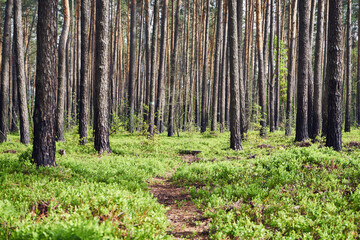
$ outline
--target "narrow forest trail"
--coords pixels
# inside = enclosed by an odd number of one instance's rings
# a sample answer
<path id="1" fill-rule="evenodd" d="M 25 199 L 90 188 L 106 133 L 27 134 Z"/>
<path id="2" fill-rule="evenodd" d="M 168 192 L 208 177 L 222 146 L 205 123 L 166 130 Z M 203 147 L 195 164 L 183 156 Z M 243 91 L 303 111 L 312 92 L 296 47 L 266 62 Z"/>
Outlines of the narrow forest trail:
<path id="1" fill-rule="evenodd" d="M 175 239 L 208 239 L 209 231 L 209 226 L 210 219 L 203 216 L 203 212 L 195 206 L 187 189 L 177 186 L 170 180 L 174 172 L 175 171 L 166 173 L 164 177 L 157 177 L 153 178 L 149 187 L 150 191 L 161 205 L 171 208 L 167 211 L 166 215 L 170 223 L 170 227 L 167 233 L 175 237 Z M 195 156 L 186 155 L 182 158 L 190 164 L 194 162 Z"/>

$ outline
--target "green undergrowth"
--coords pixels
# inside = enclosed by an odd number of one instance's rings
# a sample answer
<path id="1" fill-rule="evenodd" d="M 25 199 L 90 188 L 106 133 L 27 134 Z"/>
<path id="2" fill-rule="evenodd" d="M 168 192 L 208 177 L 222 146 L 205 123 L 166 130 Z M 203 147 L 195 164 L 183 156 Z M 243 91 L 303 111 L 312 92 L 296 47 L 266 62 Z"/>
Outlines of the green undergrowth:
<path id="1" fill-rule="evenodd" d="M 343 135 L 344 149 L 340 152 L 336 152 L 318 143 L 314 144 L 308 143 L 296 144 L 292 142 L 292 138 L 285 138 L 282 133 L 269 134 L 269 137 L 262 139 L 251 133 L 244 145 L 244 151 L 236 153 L 217 150 L 211 150 L 198 162 L 180 167 L 173 176 L 173 180 L 180 185 L 188 187 L 196 205 L 204 210 L 206 216 L 212 219 L 210 226 L 210 239 L 217 239 L 358 239 L 360 232 L 360 191 L 358 187 L 360 183 L 360 145 L 354 141 L 360 142 L 360 132 L 358 130 Z"/>
<path id="2" fill-rule="evenodd" d="M 360 191 L 357 187 L 360 182 L 359 163 L 360 150 L 356 143 L 360 141 L 360 131 L 356 130 L 349 134 L 344 134 L 344 151 L 337 153 L 319 143 L 298 145 L 293 142 L 293 137 L 285 137 L 283 132 L 270 133 L 266 138 L 259 137 L 257 132 L 250 132 L 243 144 L 244 151 L 235 152 L 229 149 L 229 133 L 201 133 L 186 132 L 177 137 L 169 138 L 164 134 L 149 138 L 140 134 L 131 135 L 122 132 L 110 137 L 112 153 L 99 156 L 94 149 L 91 142 L 83 147 L 78 144 L 79 140 L 74 130 L 66 134 L 66 143 L 57 143 L 57 150 L 65 150 L 65 155 L 56 154 L 57 168 L 37 168 L 31 164 L 31 147 L 26 147 L 19 143 L 19 137 L 11 134 L 9 142 L 0 145 L 0 239 L 172 239 L 166 233 L 169 225 L 166 215 L 167 208 L 159 204 L 148 191 L 148 184 L 154 176 L 161 176 L 177 168 L 172 178 L 173 182 L 188 189 L 196 205 L 204 211 L 206 217 L 211 218 L 210 227 L 210 239 L 217 239 L 331 239 L 346 239 L 357 238 L 360 232 Z M 202 151 L 195 157 L 183 157 L 178 153 L 184 150 Z"/>

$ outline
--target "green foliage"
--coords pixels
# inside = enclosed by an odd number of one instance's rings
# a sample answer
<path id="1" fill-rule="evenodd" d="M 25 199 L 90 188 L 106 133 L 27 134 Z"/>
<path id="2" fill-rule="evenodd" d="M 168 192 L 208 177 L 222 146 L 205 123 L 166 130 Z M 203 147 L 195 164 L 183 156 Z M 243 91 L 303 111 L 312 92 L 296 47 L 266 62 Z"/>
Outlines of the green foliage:
<path id="1" fill-rule="evenodd" d="M 283 132 L 269 133 L 266 138 L 260 138 L 257 132 L 250 132 L 243 143 L 244 151 L 236 152 L 229 148 L 229 133 L 222 134 L 218 132 L 201 134 L 192 132 L 180 133 L 179 137 L 169 138 L 164 135 L 157 135 L 151 138 L 141 135 L 128 134 L 122 131 L 110 137 L 112 154 L 99 156 L 93 148 L 93 142 L 83 146 L 79 145 L 77 129 L 66 134 L 66 143 L 57 143 L 57 149 L 65 149 L 66 155 L 56 154 L 57 168 L 38 168 L 31 163 L 31 148 L 21 145 L 17 136 L 10 135 L 10 141 L 0 145 L 0 161 L 0 239 L 172 239 L 166 233 L 168 226 L 165 207 L 157 202 L 148 191 L 148 181 L 156 176 L 161 176 L 177 167 L 172 179 L 175 183 L 188 189 L 195 204 L 205 212 L 205 216 L 211 218 L 210 229 L 210 239 L 355 239 L 359 234 L 358 224 L 360 220 L 360 191 L 358 187 L 360 183 L 359 162 L 360 149 L 345 147 L 343 152 L 335 152 L 319 143 L 303 148 L 294 143 L 292 137 L 285 137 Z M 182 150 L 191 150 L 202 151 L 191 165 L 182 160 L 178 153 Z M 344 146 L 352 141 L 359 141 L 360 130 L 356 130 L 351 133 L 344 133 Z"/>

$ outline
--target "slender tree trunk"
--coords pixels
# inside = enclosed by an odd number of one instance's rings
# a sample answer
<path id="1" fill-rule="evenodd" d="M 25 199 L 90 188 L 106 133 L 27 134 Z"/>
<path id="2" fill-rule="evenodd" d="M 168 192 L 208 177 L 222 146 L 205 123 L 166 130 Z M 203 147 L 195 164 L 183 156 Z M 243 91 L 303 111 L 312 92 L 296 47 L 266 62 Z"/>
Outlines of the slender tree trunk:
<path id="1" fill-rule="evenodd" d="M 174 133 L 174 120 L 175 100 L 176 96 L 175 95 L 175 88 L 177 71 L 176 62 L 177 58 L 178 38 L 180 15 L 180 8 L 181 0 L 177 0 L 177 5 L 175 17 L 174 36 L 174 48 L 171 55 L 171 65 L 170 90 L 169 114 L 168 123 L 168 137 L 172 137 Z"/>
<path id="2" fill-rule="evenodd" d="M 38 13 L 37 36 L 37 45 L 36 90 L 34 116 L 34 139 L 32 156 L 37 166 L 42 166 L 47 167 L 56 166 L 55 157 L 56 146 L 55 141 L 55 116 L 56 104 L 55 100 L 56 92 L 56 57 L 57 35 L 57 0 L 38 0 Z"/>
<path id="3" fill-rule="evenodd" d="M 281 51 L 281 0 L 277 0 L 277 15 L 276 19 L 277 23 L 276 22 L 277 28 L 277 44 L 276 49 L 277 47 L 276 53 L 277 51 L 276 62 L 276 71 L 275 90 L 275 101 L 274 120 L 275 130 L 278 130 L 279 126 L 279 120 L 280 110 L 279 112 L 280 104 L 280 71 Z"/>
<path id="4" fill-rule="evenodd" d="M 131 0 L 131 7 L 130 40 L 130 51 L 129 68 L 128 89 L 128 102 L 129 106 L 128 111 L 129 111 L 128 118 L 129 116 L 128 130 L 131 134 L 134 130 L 134 123 L 135 119 L 134 112 L 134 107 L 135 102 L 134 93 L 134 88 L 136 80 L 136 72 L 135 74 L 136 66 L 136 13 L 136 0 Z"/>
<path id="5" fill-rule="evenodd" d="M 218 90 L 220 74 L 220 65 L 222 49 L 223 41 L 223 1 L 221 0 L 217 0 L 217 24 L 216 43 L 216 47 L 214 63 L 214 77 L 212 107 L 212 118 L 211 131 L 216 131 L 217 129 L 218 106 Z"/>
<path id="6" fill-rule="evenodd" d="M 227 69 L 227 63 L 228 57 L 227 59 L 228 45 L 228 19 L 227 10 L 224 6 L 224 36 L 223 49 L 221 67 L 221 73 L 220 77 L 221 87 L 220 94 L 221 92 L 220 103 L 220 130 L 222 133 L 225 132 L 226 124 L 226 120 L 225 122 L 226 116 L 226 85 L 227 79 L 226 81 Z"/>
<path id="7" fill-rule="evenodd" d="M 230 129 L 231 133 L 230 142 L 230 148 L 236 151 L 238 150 L 242 150 L 241 136 L 240 125 L 240 117 L 241 119 L 240 110 L 240 104 L 239 81 L 239 67 L 238 56 L 239 58 L 238 49 L 238 37 L 237 26 L 236 1 L 229 1 L 229 36 L 230 58 L 230 85 L 231 97 L 230 111 L 231 115 L 230 120 Z"/>
<path id="8" fill-rule="evenodd" d="M 266 99 L 265 72 L 264 59 L 262 43 L 262 17 L 261 2 L 260 0 L 256 0 L 256 24 L 257 32 L 256 36 L 257 40 L 258 60 L 259 64 L 258 81 L 259 83 L 259 102 L 261 115 L 260 126 L 261 124 L 260 135 L 265 137 L 266 133 L 266 119 L 267 121 L 266 112 Z"/>
<path id="9" fill-rule="evenodd" d="M 162 133 L 163 125 L 164 114 L 162 110 L 165 103 L 163 100 L 165 99 L 165 69 L 166 57 L 167 35 L 167 27 L 168 5 L 168 0 L 163 0 L 162 19 L 161 37 L 159 61 L 158 85 L 158 96 L 156 106 L 156 111 L 158 115 L 157 120 L 157 127 L 160 133 L 161 131 Z"/>
<path id="10" fill-rule="evenodd" d="M 357 93 L 356 108 L 356 118 L 358 127 L 360 127 L 360 41 L 358 40 L 358 61 L 357 78 L 357 86 L 356 84 L 357 89 Z M 358 17 L 358 26 L 360 26 L 360 17 Z M 360 38 L 360 31 L 358 31 L 358 38 L 359 40 Z M 358 16 L 360 16 L 360 6 L 359 9 Z"/>
<path id="11" fill-rule="evenodd" d="M 29 128 L 29 118 L 27 102 L 26 91 L 26 84 L 24 56 L 23 28 L 22 21 L 22 9 L 21 0 L 15 0 L 14 5 L 14 32 L 16 67 L 18 91 L 17 89 L 18 93 L 20 116 L 20 141 L 26 145 L 30 143 Z"/>
<path id="12" fill-rule="evenodd" d="M 79 115 L 79 126 L 80 144 L 85 145 L 88 141 L 87 137 L 88 103 L 88 99 L 89 77 L 89 20 L 89 0 L 82 0 L 81 7 L 81 55 L 80 90 Z"/>
<path id="13" fill-rule="evenodd" d="M 203 66 L 202 81 L 202 101 L 201 112 L 202 110 L 201 119 L 201 132 L 205 132 L 206 131 L 208 116 L 207 109 L 206 111 L 207 95 L 208 69 L 207 65 L 208 61 L 209 33 L 210 4 L 210 0 L 207 0 L 206 7 L 206 20 L 205 29 L 204 50 Z"/>
<path id="14" fill-rule="evenodd" d="M 347 58 L 346 65 L 346 97 L 345 102 L 346 100 L 345 107 L 346 107 L 345 114 L 345 132 L 350 132 L 351 124 L 351 114 L 350 116 L 351 110 L 351 62 L 352 32 L 351 26 L 352 16 L 352 1 L 348 0 L 347 19 L 347 49 L 346 60 Z"/>
<path id="15" fill-rule="evenodd" d="M 310 20 L 310 0 L 299 1 L 299 42 L 298 65 L 298 80 L 297 103 L 296 133 L 295 141 L 303 141 L 308 139 L 308 86 L 309 74 L 310 48 L 309 34 Z"/>
<path id="16" fill-rule="evenodd" d="M 270 33 L 269 52 L 270 50 L 269 57 L 269 89 L 270 95 L 269 97 L 270 101 L 269 105 L 270 125 L 270 132 L 274 132 L 275 130 L 275 112 L 274 114 L 275 108 L 275 92 L 274 87 L 275 89 L 274 72 L 274 56 L 273 52 L 274 44 L 273 45 L 274 37 L 274 0 L 270 0 L 270 5 L 271 3 L 270 10 Z"/>
<path id="17" fill-rule="evenodd" d="M 156 74 L 157 60 L 156 62 L 157 56 L 157 46 L 158 40 L 157 36 L 158 32 L 158 21 L 159 1 L 161 0 L 155 0 L 154 13 L 154 22 L 153 29 L 152 44 L 152 48 L 151 69 L 151 74 L 150 93 L 149 114 L 149 131 L 150 135 L 154 135 L 154 130 L 155 110 L 155 104 L 156 82 Z"/>
<path id="18" fill-rule="evenodd" d="M 145 96 L 145 104 L 146 108 L 144 110 L 144 120 L 147 121 L 149 116 L 149 112 L 150 94 L 150 90 L 151 72 L 151 31 L 150 6 L 150 0 L 145 0 L 145 57 L 146 65 L 145 70 L 146 68 L 145 77 L 145 92 L 144 90 Z"/>
<path id="19" fill-rule="evenodd" d="M 321 135 L 325 138 L 327 134 L 328 116 L 328 105 L 329 85 L 329 81 L 327 72 L 328 64 L 328 53 L 329 45 L 328 41 L 329 37 L 329 0 L 324 0 L 326 1 L 325 16 L 325 43 L 324 64 L 324 80 L 323 84 L 324 84 L 323 90 L 322 109 L 322 131 Z"/>
<path id="20" fill-rule="evenodd" d="M 288 18 L 292 20 L 288 22 L 291 27 L 291 31 L 289 31 L 289 36 L 290 46 L 288 54 L 288 66 L 287 87 L 287 92 L 286 115 L 286 123 L 285 132 L 286 136 L 290 136 L 291 134 L 292 122 L 292 110 L 293 102 L 292 102 L 294 90 L 293 91 L 294 85 L 295 62 L 294 58 L 295 52 L 296 25 L 297 5 L 297 0 L 294 0 L 292 5 L 290 4 L 291 8 L 289 6 L 289 13 L 291 12 L 291 16 L 291 17 Z"/>
<path id="21" fill-rule="evenodd" d="M 111 153 L 109 138 L 109 67 L 109 50 L 108 52 L 109 44 L 109 0 L 96 0 L 96 21 L 95 42 L 96 42 L 95 49 L 95 80 L 94 87 L 95 85 L 94 94 L 94 148 L 101 154 L 106 152 Z"/>
<path id="22" fill-rule="evenodd" d="M 5 17 L 3 33 L 2 51 L 1 66 L 1 75 L 0 108 L 0 143 L 7 141 L 7 135 L 8 129 L 7 122 L 9 107 L 9 82 L 10 77 L 9 73 L 10 65 L 11 43 L 10 44 L 11 38 L 11 18 L 13 10 L 13 0 L 7 0 L 6 4 L 5 13 Z"/>
<path id="23" fill-rule="evenodd" d="M 339 151 L 342 149 L 342 96 L 343 82 L 342 78 L 343 70 L 343 31 L 342 8 L 342 1 L 334 0 L 330 0 L 329 5 L 329 27 L 328 58 L 327 77 L 329 82 L 328 109 L 328 118 L 327 133 L 326 146 L 333 147 L 334 150 Z"/>
<path id="24" fill-rule="evenodd" d="M 67 75 L 66 70 L 66 48 L 68 37 L 70 25 L 70 17 L 69 0 L 62 0 L 63 12 L 64 18 L 64 22 L 62 32 L 60 38 L 58 52 L 58 93 L 57 98 L 56 121 L 56 133 L 57 141 L 63 142 L 65 140 L 64 135 L 64 124 L 65 102 L 65 95 L 66 79 Z"/>
<path id="25" fill-rule="evenodd" d="M 317 29 L 316 41 L 315 52 L 315 59 L 314 82 L 314 105 L 313 128 L 313 135 L 309 137 L 313 138 L 311 139 L 315 139 L 320 136 L 321 126 L 321 121 L 322 115 L 321 117 L 322 103 L 322 79 L 323 81 L 322 72 L 323 48 L 324 23 L 324 4 L 325 0 L 318 0 Z"/>

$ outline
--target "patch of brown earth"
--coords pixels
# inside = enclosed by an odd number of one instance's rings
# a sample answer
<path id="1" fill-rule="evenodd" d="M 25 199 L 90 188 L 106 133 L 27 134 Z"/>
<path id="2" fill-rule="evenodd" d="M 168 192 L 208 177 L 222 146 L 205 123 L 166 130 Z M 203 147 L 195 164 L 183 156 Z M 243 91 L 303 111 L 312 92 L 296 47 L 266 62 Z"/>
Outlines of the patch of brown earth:
<path id="1" fill-rule="evenodd" d="M 149 187 L 151 192 L 159 203 L 169 208 L 166 215 L 170 222 L 171 226 L 167 234 L 174 236 L 176 240 L 177 239 L 208 239 L 209 231 L 208 225 L 211 220 L 203 217 L 203 212 L 195 207 L 194 203 L 191 201 L 191 197 L 186 189 L 176 186 L 167 179 L 172 175 L 168 176 L 165 178 L 159 177 L 152 179 L 154 183 Z"/>
<path id="2" fill-rule="evenodd" d="M 15 154 L 18 152 L 15 150 L 7 150 L 3 151 L 4 155 L 6 153 Z"/>

